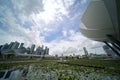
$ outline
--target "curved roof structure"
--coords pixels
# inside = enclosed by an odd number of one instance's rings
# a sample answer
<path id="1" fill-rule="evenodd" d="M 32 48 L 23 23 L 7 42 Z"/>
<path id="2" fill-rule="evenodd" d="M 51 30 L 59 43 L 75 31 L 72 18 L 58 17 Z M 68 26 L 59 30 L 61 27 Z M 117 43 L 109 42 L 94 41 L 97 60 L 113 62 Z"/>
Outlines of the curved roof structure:
<path id="1" fill-rule="evenodd" d="M 120 29 L 119 24 L 120 18 L 119 18 L 120 16 L 118 15 L 120 12 L 119 5 L 120 1 L 118 0 L 91 0 L 91 1 L 88 6 L 82 18 L 82 22 L 83 24 L 80 28 L 81 33 L 87 37 L 93 40 L 100 41 L 104 41 L 108 42 L 112 41 L 106 36 L 109 35 L 113 36 L 116 40 L 120 41 Z"/>

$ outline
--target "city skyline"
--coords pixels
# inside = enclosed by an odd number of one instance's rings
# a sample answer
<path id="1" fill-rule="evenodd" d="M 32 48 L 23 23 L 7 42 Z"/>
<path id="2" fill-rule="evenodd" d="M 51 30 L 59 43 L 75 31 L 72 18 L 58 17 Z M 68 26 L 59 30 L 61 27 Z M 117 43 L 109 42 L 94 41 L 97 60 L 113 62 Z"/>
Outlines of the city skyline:
<path id="1" fill-rule="evenodd" d="M 0 45 L 0 57 L 4 57 L 2 58 L 9 56 L 9 55 L 22 56 L 31 56 L 31 53 L 34 57 L 35 55 L 38 56 L 36 55 L 41 56 L 46 56 L 47 55 L 48 57 L 49 53 L 49 48 L 47 46 L 41 45 L 43 46 L 38 46 L 38 47 L 34 44 L 30 45 L 32 46 L 24 47 L 24 43 L 20 43 L 16 41 L 14 42 L 7 43 L 3 45 Z M 29 55 L 26 55 L 27 54 Z"/>
<path id="2" fill-rule="evenodd" d="M 64 53 L 66 55 L 70 55 L 74 53 L 82 55 L 83 53 L 83 47 L 86 47 L 89 52 L 93 52 L 95 50 L 91 50 L 92 47 L 102 46 L 104 44 L 94 41 L 93 41 L 83 36 L 80 32 L 80 27 L 83 26 L 84 26 L 81 22 L 81 18 L 84 12 L 88 5 L 90 0 L 64 0 L 66 1 L 61 0 L 55 1 L 57 0 L 33 0 L 29 1 L 29 0 L 24 1 L 20 0 L 21 1 L 13 0 L 0 0 L 0 37 L 0 45 L 11 42 L 18 41 L 22 43 L 25 43 L 25 46 L 29 46 L 33 44 L 40 45 L 45 45 L 49 47 L 50 49 L 50 54 L 52 55 L 56 55 L 56 54 L 60 55 Z M 100 50 L 97 50 L 97 53 L 104 53 L 103 49 L 101 47 Z M 79 51 L 82 50 L 82 52 Z M 31 6 L 32 4 L 32 8 Z"/>

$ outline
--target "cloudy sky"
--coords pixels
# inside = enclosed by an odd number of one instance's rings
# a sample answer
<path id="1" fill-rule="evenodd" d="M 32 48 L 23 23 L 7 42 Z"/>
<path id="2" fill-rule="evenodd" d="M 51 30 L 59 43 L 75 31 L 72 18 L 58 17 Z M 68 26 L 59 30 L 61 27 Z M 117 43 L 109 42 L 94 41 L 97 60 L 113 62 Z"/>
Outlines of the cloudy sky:
<path id="1" fill-rule="evenodd" d="M 81 23 L 81 18 L 90 1 L 88 0 L 0 0 L 0 45 L 7 43 L 9 43 L 12 41 L 24 42 L 26 47 L 31 45 L 32 44 L 36 44 L 38 47 L 39 45 L 41 46 L 42 44 L 49 47 L 50 49 L 50 54 L 53 55 L 57 54 L 59 55 L 63 54 L 64 55 L 69 55 L 74 53 L 77 54 L 83 54 L 83 52 L 82 48 L 85 47 L 87 48 L 89 52 L 95 52 L 100 53 L 102 49 L 102 48 L 99 49 L 97 48 L 93 50 L 92 48 L 100 46 L 104 44 L 90 40 L 82 35 L 80 32 L 79 28 L 82 26 Z"/>

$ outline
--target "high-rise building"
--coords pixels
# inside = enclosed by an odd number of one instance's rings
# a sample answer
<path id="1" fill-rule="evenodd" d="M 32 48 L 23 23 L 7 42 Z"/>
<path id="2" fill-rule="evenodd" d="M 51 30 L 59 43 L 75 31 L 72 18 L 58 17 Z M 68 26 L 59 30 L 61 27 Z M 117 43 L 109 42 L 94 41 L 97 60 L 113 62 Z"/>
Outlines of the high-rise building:
<path id="1" fill-rule="evenodd" d="M 86 47 L 83 47 L 84 53 L 85 51 L 85 56 L 88 57 L 88 50 L 87 52 Z"/>
<path id="2" fill-rule="evenodd" d="M 4 53 L 8 53 L 12 51 L 16 54 L 17 52 L 17 56 L 19 54 L 23 54 L 27 52 L 27 54 L 31 54 L 40 55 L 49 55 L 49 48 L 47 47 L 45 47 L 45 49 L 43 44 L 40 48 L 40 46 L 36 48 L 36 50 L 34 50 L 35 48 L 35 44 L 32 44 L 30 49 L 30 47 L 26 48 L 22 45 L 24 45 L 24 43 L 21 43 L 21 44 L 19 42 L 15 41 L 17 42 L 11 42 L 8 46 L 7 42 L 5 45 L 0 45 L 0 54 L 5 55 Z M 20 46 L 18 45 L 20 44 Z"/>
<path id="3" fill-rule="evenodd" d="M 45 55 L 49 55 L 49 48 L 46 48 L 45 52 L 46 51 Z"/>
<path id="4" fill-rule="evenodd" d="M 44 52 L 44 55 L 49 55 L 49 49 L 46 45 Z"/>
<path id="5" fill-rule="evenodd" d="M 46 56 L 47 52 L 47 47 L 45 47 L 44 53 Z"/>
<path id="6" fill-rule="evenodd" d="M 11 42 L 9 45 L 9 49 L 11 49 L 14 43 L 15 42 Z"/>
<path id="7" fill-rule="evenodd" d="M 28 55 L 29 53 L 30 55 L 30 48 L 29 47 L 26 49 Z"/>
<path id="8" fill-rule="evenodd" d="M 35 54 L 38 55 L 40 54 L 40 47 L 36 48 Z"/>
<path id="9" fill-rule="evenodd" d="M 1 47 L 1 50 L 8 49 L 9 47 L 8 43 L 7 43 Z"/>
<path id="10" fill-rule="evenodd" d="M 19 43 L 16 41 L 11 48 L 12 49 L 18 49 Z"/>
<path id="11" fill-rule="evenodd" d="M 19 49 L 23 48 L 24 43 L 21 43 L 19 48 L 21 48 Z"/>
<path id="12" fill-rule="evenodd" d="M 30 54 L 33 54 L 34 52 L 35 44 L 32 44 L 30 51 Z"/>
<path id="13" fill-rule="evenodd" d="M 42 45 L 41 49 L 42 48 L 43 51 L 44 45 Z"/>

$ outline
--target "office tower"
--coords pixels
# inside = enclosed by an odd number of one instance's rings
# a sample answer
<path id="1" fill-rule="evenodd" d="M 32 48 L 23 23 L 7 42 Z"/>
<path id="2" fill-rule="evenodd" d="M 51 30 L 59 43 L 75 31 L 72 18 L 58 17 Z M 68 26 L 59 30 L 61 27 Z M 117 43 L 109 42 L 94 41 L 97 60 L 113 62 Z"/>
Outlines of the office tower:
<path id="1" fill-rule="evenodd" d="M 6 49 L 10 48 L 9 47 L 9 45 L 7 43 L 1 47 L 1 50 Z"/>
<path id="2" fill-rule="evenodd" d="M 47 48 L 47 52 L 46 55 L 49 55 L 49 48 Z"/>
<path id="3" fill-rule="evenodd" d="M 84 53 L 85 51 L 85 56 L 88 57 L 88 50 L 87 52 L 86 47 L 83 47 Z"/>
<path id="4" fill-rule="evenodd" d="M 24 44 L 25 43 L 21 43 L 19 48 L 22 49 Z"/>
<path id="5" fill-rule="evenodd" d="M 47 47 L 45 47 L 44 53 L 46 56 L 47 52 Z"/>
<path id="6" fill-rule="evenodd" d="M 30 51 L 30 54 L 33 54 L 34 52 L 35 44 L 32 44 Z"/>
<path id="7" fill-rule="evenodd" d="M 36 55 L 40 55 L 40 46 L 36 49 L 35 53 Z"/>
<path id="8" fill-rule="evenodd" d="M 42 48 L 43 51 L 44 45 L 42 45 L 41 49 Z"/>
<path id="9" fill-rule="evenodd" d="M 44 46 L 43 44 L 41 48 L 40 46 L 40 55 L 44 55 L 45 51 L 44 53 Z"/>
<path id="10" fill-rule="evenodd" d="M 11 48 L 12 49 L 18 49 L 19 43 L 16 41 Z"/>
<path id="11" fill-rule="evenodd" d="M 26 49 L 28 55 L 29 53 L 30 55 L 30 48 L 29 47 Z"/>
<path id="12" fill-rule="evenodd" d="M 49 55 L 49 48 L 45 47 L 44 53 L 45 52 L 44 54 L 47 55 Z"/>
<path id="13" fill-rule="evenodd" d="M 40 47 L 39 54 L 40 56 L 42 52 L 42 47 Z"/>
<path id="14" fill-rule="evenodd" d="M 9 49 L 11 49 L 14 43 L 15 42 L 11 42 L 9 45 Z"/>

